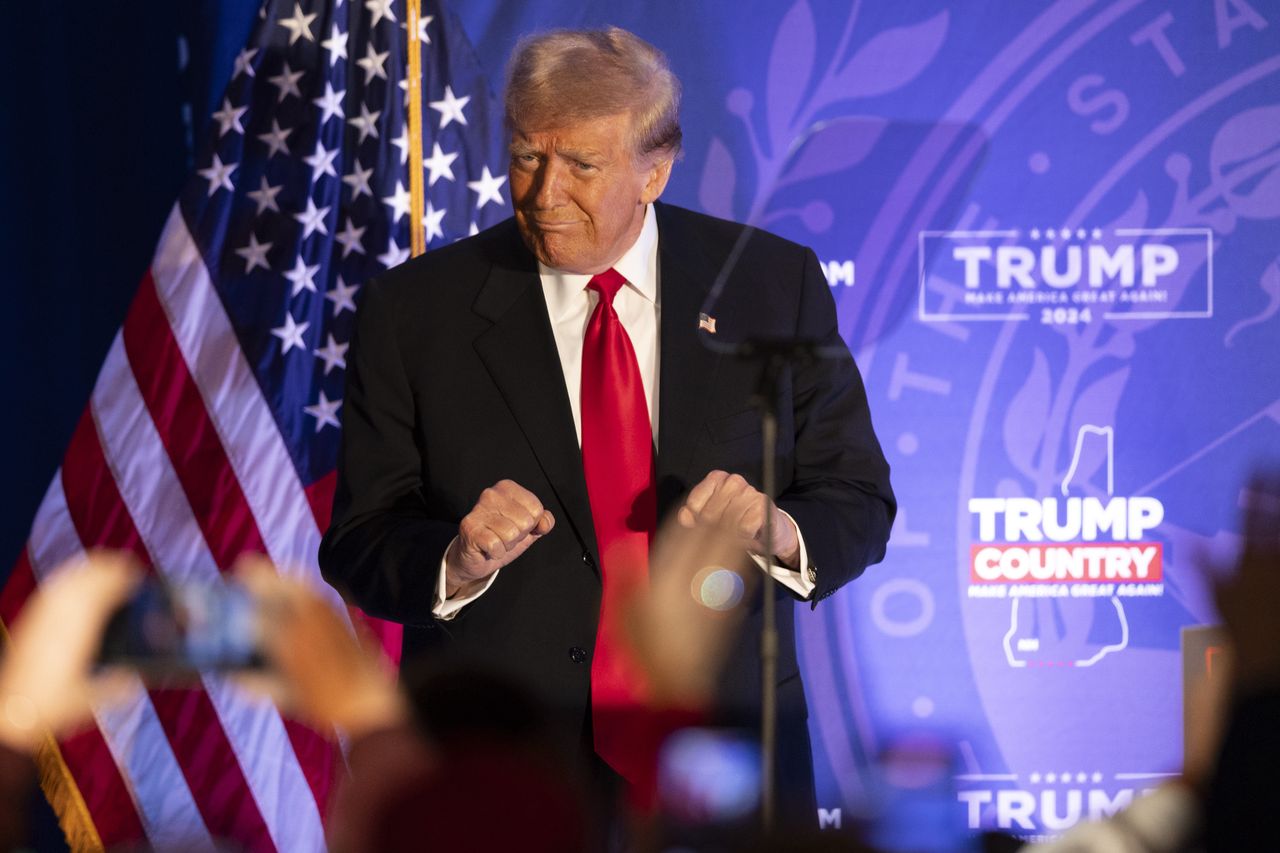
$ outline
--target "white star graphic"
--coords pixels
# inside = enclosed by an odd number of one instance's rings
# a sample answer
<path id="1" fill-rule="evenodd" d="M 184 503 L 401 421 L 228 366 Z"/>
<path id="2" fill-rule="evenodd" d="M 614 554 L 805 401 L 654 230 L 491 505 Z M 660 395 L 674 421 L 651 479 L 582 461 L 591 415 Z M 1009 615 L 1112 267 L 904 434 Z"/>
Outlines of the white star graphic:
<path id="1" fill-rule="evenodd" d="M 439 178 L 443 177 L 450 181 L 455 179 L 451 166 L 452 162 L 458 157 L 458 153 L 444 153 L 438 142 L 434 142 L 431 157 L 424 159 L 424 167 L 429 170 L 429 186 L 433 186 Z"/>
<path id="2" fill-rule="evenodd" d="M 247 110 L 247 106 L 236 108 L 232 107 L 229 98 L 224 98 L 222 108 L 218 111 L 213 113 L 212 117 L 217 120 L 220 128 L 219 136 L 225 135 L 229 129 L 233 128 L 237 133 L 244 134 L 244 129 L 240 119 Z"/>
<path id="3" fill-rule="evenodd" d="M 366 0 L 365 7 L 371 12 L 372 18 L 370 25 L 371 30 L 374 27 L 384 18 L 388 19 L 394 23 L 396 19 L 391 9 L 394 0 Z"/>
<path id="4" fill-rule="evenodd" d="M 455 120 L 462 125 L 468 124 L 462 110 L 469 102 L 470 96 L 455 98 L 450 86 L 446 85 L 443 99 L 438 101 L 430 102 L 430 107 L 441 113 L 441 118 L 439 128 L 444 129 L 450 122 Z"/>
<path id="5" fill-rule="evenodd" d="M 211 197 L 220 187 L 231 191 L 235 190 L 229 176 L 238 167 L 237 163 L 223 164 L 215 152 L 211 164 L 208 168 L 199 170 L 197 173 L 209 181 L 208 195 Z"/>
<path id="6" fill-rule="evenodd" d="M 392 140 L 392 144 L 400 150 L 400 161 L 403 166 L 407 161 L 409 142 L 409 132 L 406 124 L 402 129 L 400 134 Z"/>
<path id="7" fill-rule="evenodd" d="M 329 118 L 335 116 L 344 117 L 341 102 L 345 94 L 345 90 L 335 92 L 330 82 L 325 81 L 325 92 L 321 97 L 315 98 L 312 102 L 321 108 L 322 114 L 318 125 L 322 127 Z"/>
<path id="8" fill-rule="evenodd" d="M 409 89 L 409 79 L 402 79 L 398 81 L 397 85 L 403 93 L 403 104 L 406 110 L 408 109 L 410 96 Z"/>
<path id="9" fill-rule="evenodd" d="M 334 287 L 325 293 L 324 297 L 333 303 L 333 315 L 336 319 L 345 309 L 354 313 L 356 309 L 354 301 L 354 296 L 360 285 L 345 285 L 341 275 L 338 275 Z"/>
<path id="10" fill-rule="evenodd" d="M 319 394 L 319 402 L 314 405 L 303 407 L 304 412 L 316 418 L 317 420 L 315 431 L 319 432 L 326 426 L 332 426 L 340 429 L 340 423 L 335 415 L 343 402 L 339 400 L 329 401 L 322 389 Z"/>
<path id="11" fill-rule="evenodd" d="M 349 34 L 340 31 L 335 22 L 332 26 L 331 37 L 321 42 L 321 46 L 328 52 L 329 63 L 331 67 L 336 64 L 337 59 L 348 59 L 347 46 Z"/>
<path id="12" fill-rule="evenodd" d="M 426 206 L 426 210 L 422 218 L 422 226 L 426 232 L 426 238 L 428 242 L 434 237 L 438 237 L 443 239 L 444 235 L 441 225 L 442 220 L 446 213 L 446 209 L 435 210 L 429 199 Z"/>
<path id="13" fill-rule="evenodd" d="M 477 223 L 473 221 L 470 225 L 468 233 L 469 236 L 473 236 L 479 234 L 479 229 Z"/>
<path id="14" fill-rule="evenodd" d="M 292 283 L 291 297 L 296 296 L 303 290 L 308 290 L 316 293 L 316 287 L 314 281 L 314 276 L 320 269 L 320 265 L 307 265 L 299 255 L 293 269 L 283 274 L 286 279 Z"/>
<path id="15" fill-rule="evenodd" d="M 381 200 L 392 208 L 393 222 L 397 222 L 404 216 L 410 212 L 411 206 L 411 198 L 409 190 L 405 188 L 401 181 L 396 181 L 394 194 Z"/>
<path id="16" fill-rule="evenodd" d="M 278 104 L 290 95 L 301 97 L 300 89 L 298 85 L 299 80 L 304 76 L 305 71 L 293 72 L 286 60 L 281 74 L 268 78 L 270 83 L 278 88 Z"/>
<path id="17" fill-rule="evenodd" d="M 420 16 L 418 20 L 417 31 L 417 36 L 420 44 L 429 44 L 431 41 L 427 31 L 427 27 L 433 20 L 433 16 Z M 403 28 L 407 34 L 409 29 L 408 21 L 401 24 L 402 30 Z"/>
<path id="18" fill-rule="evenodd" d="M 333 335 L 329 333 L 325 346 L 313 351 L 315 356 L 323 360 L 325 364 L 324 372 L 327 376 L 334 367 L 346 369 L 345 354 L 350 344 L 345 343 L 338 344 Z"/>
<path id="19" fill-rule="evenodd" d="M 281 354 L 287 354 L 292 348 L 296 347 L 305 351 L 306 347 L 301 335 L 309 328 L 310 322 L 296 323 L 290 314 L 286 313 L 284 325 L 272 329 L 271 334 L 281 339 Z"/>
<path id="20" fill-rule="evenodd" d="M 290 31 L 289 45 L 293 45 L 299 37 L 304 37 L 310 41 L 314 41 L 314 37 L 310 29 L 310 23 L 317 17 L 316 13 L 304 16 L 299 3 L 295 3 L 295 11 L 292 18 L 282 18 L 277 23 Z"/>
<path id="21" fill-rule="evenodd" d="M 378 111 L 370 112 L 366 104 L 360 103 L 361 116 L 348 119 L 348 123 L 360 130 L 358 144 L 363 143 L 368 136 L 378 137 L 377 122 L 382 113 Z"/>
<path id="22" fill-rule="evenodd" d="M 504 175 L 494 177 L 490 172 L 487 166 L 483 166 L 481 177 L 477 180 L 468 182 L 468 187 L 478 194 L 476 206 L 477 211 L 483 208 L 490 200 L 500 207 L 505 204 L 500 191 L 501 186 L 508 178 Z"/>
<path id="23" fill-rule="evenodd" d="M 246 261 L 245 275 L 249 273 L 257 266 L 270 271 L 270 267 L 266 260 L 266 255 L 273 245 L 271 242 L 263 243 L 258 242 L 255 234 L 250 232 L 248 245 L 243 248 L 235 250 L 235 253 Z"/>
<path id="24" fill-rule="evenodd" d="M 260 215 L 264 209 L 270 209 L 279 213 L 279 208 L 275 199 L 284 185 L 270 186 L 265 175 L 260 178 L 260 188 L 246 193 L 257 205 L 256 215 Z"/>
<path id="25" fill-rule="evenodd" d="M 258 53 L 258 49 L 243 48 L 238 54 L 235 60 L 233 70 L 233 77 L 243 73 L 250 77 L 256 76 L 255 70 L 251 63 L 254 56 Z"/>
<path id="26" fill-rule="evenodd" d="M 388 79 L 383 64 L 389 56 L 389 52 L 378 53 L 371 42 L 367 46 L 366 56 L 356 61 L 357 65 L 364 69 L 366 75 L 364 83 L 368 84 L 374 77 L 379 77 L 385 80 Z"/>
<path id="27" fill-rule="evenodd" d="M 272 118 L 272 129 L 269 133 L 258 134 L 257 138 L 269 146 L 268 157 L 273 156 L 280 152 L 289 153 L 286 141 L 293 128 L 283 129 L 279 126 L 277 119 Z"/>
<path id="28" fill-rule="evenodd" d="M 388 239 L 388 248 L 386 252 L 377 256 L 377 260 L 387 268 L 391 268 L 400 264 L 408 259 L 410 252 L 408 248 L 403 249 L 399 248 L 395 241 L 394 236 Z"/>
<path id="29" fill-rule="evenodd" d="M 366 253 L 360 240 L 367 228 L 363 227 L 356 228 L 349 217 L 344 229 L 335 235 L 335 241 L 343 246 L 342 256 L 344 260 L 352 251 L 362 255 Z"/>
<path id="30" fill-rule="evenodd" d="M 318 139 L 315 153 L 302 159 L 313 168 L 313 180 L 318 179 L 319 175 L 324 174 L 337 177 L 333 164 L 335 158 L 341 149 L 326 150 L 322 141 Z"/>
<path id="31" fill-rule="evenodd" d="M 369 180 L 373 172 L 372 168 L 362 170 L 358 158 L 354 162 L 353 171 L 342 178 L 343 182 L 352 188 L 352 200 L 359 198 L 362 193 L 372 196 Z"/>
<path id="32" fill-rule="evenodd" d="M 317 209 L 313 199 L 308 195 L 307 202 L 307 210 L 301 213 L 294 214 L 294 218 L 303 225 L 303 239 L 308 238 L 314 232 L 318 230 L 321 234 L 328 234 L 324 219 L 332 208 L 327 206 Z"/>

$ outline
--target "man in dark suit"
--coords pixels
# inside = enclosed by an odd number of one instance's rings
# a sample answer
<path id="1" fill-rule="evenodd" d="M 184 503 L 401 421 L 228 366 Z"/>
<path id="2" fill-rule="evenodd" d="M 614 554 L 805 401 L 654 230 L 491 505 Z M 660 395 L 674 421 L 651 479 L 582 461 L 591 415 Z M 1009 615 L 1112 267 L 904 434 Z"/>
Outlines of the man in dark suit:
<path id="1" fill-rule="evenodd" d="M 813 251 L 760 231 L 747 240 L 720 299 L 706 309 L 707 293 L 743 231 L 742 226 L 658 203 L 679 148 L 679 87 L 660 52 L 627 32 L 555 32 L 522 41 L 510 66 L 507 96 L 514 220 L 401 265 L 366 286 L 350 357 L 339 478 L 332 523 L 320 551 L 324 576 L 370 614 L 404 623 L 406 656 L 443 642 L 526 678 L 579 737 L 626 777 L 625 759 L 613 759 L 598 714 L 602 701 L 631 701 L 629 676 L 614 641 L 620 583 L 643 582 L 644 547 L 658 517 L 673 511 L 685 526 L 729 522 L 773 579 L 766 591 L 787 605 L 798 598 L 816 603 L 882 557 L 896 506 L 858 372 L 839 335 L 832 297 Z M 781 384 L 777 502 L 768 506 L 777 532 L 772 555 L 761 555 L 766 504 L 759 488 L 760 419 L 751 402 L 760 367 L 712 352 L 706 338 L 729 342 L 755 337 L 816 339 L 846 353 L 785 371 Z M 781 761 L 808 768 L 804 701 L 795 654 L 792 606 L 780 607 L 779 695 L 785 748 Z M 759 651 L 745 639 L 727 667 L 724 706 L 749 716 L 759 695 Z"/>

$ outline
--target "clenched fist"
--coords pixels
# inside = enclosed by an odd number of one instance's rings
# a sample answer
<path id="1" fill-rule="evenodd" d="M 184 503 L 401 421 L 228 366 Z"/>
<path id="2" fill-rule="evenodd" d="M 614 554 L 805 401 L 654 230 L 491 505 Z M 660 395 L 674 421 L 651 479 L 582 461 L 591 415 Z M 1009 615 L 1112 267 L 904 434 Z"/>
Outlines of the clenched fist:
<path id="1" fill-rule="evenodd" d="M 553 529 L 556 520 L 533 493 L 511 480 L 502 480 L 482 492 L 475 506 L 461 521 L 458 535 L 446 554 L 446 590 L 450 598 L 464 585 L 485 579 L 520 556 L 535 542 Z"/>
<path id="2" fill-rule="evenodd" d="M 742 476 L 714 469 L 691 490 L 684 504 L 678 511 L 677 518 L 680 524 L 688 528 L 704 525 L 723 525 L 734 531 L 752 553 L 764 556 L 763 532 L 766 507 L 763 493 L 752 487 Z M 799 569 L 799 540 L 795 524 L 770 501 L 768 507 L 773 516 L 774 554 L 780 563 L 792 569 Z"/>

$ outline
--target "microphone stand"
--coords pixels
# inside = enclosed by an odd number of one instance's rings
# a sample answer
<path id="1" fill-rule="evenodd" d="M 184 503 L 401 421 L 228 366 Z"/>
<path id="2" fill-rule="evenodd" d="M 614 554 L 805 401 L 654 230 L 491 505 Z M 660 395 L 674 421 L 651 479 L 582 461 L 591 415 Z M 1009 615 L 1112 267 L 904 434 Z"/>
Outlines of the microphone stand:
<path id="1" fill-rule="evenodd" d="M 760 411 L 762 420 L 762 449 L 761 486 L 765 502 L 765 518 L 762 535 L 765 558 L 771 562 L 774 556 L 774 496 L 777 491 L 777 456 L 779 385 L 784 371 L 789 365 L 806 363 L 825 354 L 831 348 L 807 339 L 769 339 L 765 338 L 727 345 L 706 341 L 711 348 L 736 358 L 761 362 L 761 372 L 753 401 Z M 761 768 L 761 825 L 766 835 L 776 828 L 777 699 L 776 689 L 777 677 L 778 637 L 775 591 L 769 577 L 761 585 L 762 628 L 760 638 L 761 673 L 760 722 Z"/>
<path id="2" fill-rule="evenodd" d="M 765 497 L 765 522 L 762 536 L 766 559 L 772 562 L 775 533 L 773 526 L 773 502 L 777 487 L 776 467 L 779 381 L 786 366 L 827 358 L 846 358 L 851 356 L 845 345 L 824 344 L 812 339 L 770 338 L 748 338 L 738 343 L 724 343 L 702 333 L 701 341 L 706 348 L 730 357 L 761 362 L 762 370 L 754 400 L 762 415 L 762 454 L 761 487 Z M 762 828 L 766 834 L 772 832 L 776 824 L 776 792 L 777 710 L 776 685 L 778 645 L 776 609 L 771 578 L 762 583 L 761 679 L 761 808 Z M 713 282 L 703 306 L 704 317 L 718 301 L 749 240 L 759 228 L 754 222 L 748 222 L 738 236 Z M 784 159 L 787 164 L 818 131 L 843 119 L 813 123 L 793 140 Z"/>

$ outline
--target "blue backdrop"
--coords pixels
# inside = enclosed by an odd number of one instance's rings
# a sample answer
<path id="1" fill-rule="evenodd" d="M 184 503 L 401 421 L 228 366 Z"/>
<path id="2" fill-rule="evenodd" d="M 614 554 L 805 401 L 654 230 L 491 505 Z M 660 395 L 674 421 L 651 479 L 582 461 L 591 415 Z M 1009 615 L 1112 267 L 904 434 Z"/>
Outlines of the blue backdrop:
<path id="1" fill-rule="evenodd" d="M 814 246 L 826 266 L 845 334 L 861 365 L 902 508 L 886 562 L 799 622 L 822 809 L 828 824 L 848 823 L 875 790 L 874 760 L 888 745 L 935 734 L 956 745 L 943 819 L 956 828 L 985 825 L 1034 836 L 1113 809 L 1181 764 L 1180 628 L 1214 619 L 1196 553 L 1230 548 L 1242 482 L 1280 441 L 1280 10 L 1263 0 L 1168 4 L 1130 0 L 1003 3 L 643 2 L 510 4 L 473 0 L 456 7 L 495 88 L 517 35 L 538 27 L 620 24 L 664 48 L 685 85 L 685 154 L 665 198 L 676 203 L 755 223 Z M 12 413 L 5 421 L 11 500 L 3 521 L 3 554 L 16 555 L 189 164 L 191 142 L 222 88 L 257 7 L 240 2 L 172 4 L 26 4 L 12 12 L 26 37 L 9 62 L 1 141 L 5 294 L 15 320 L 2 345 Z"/>

